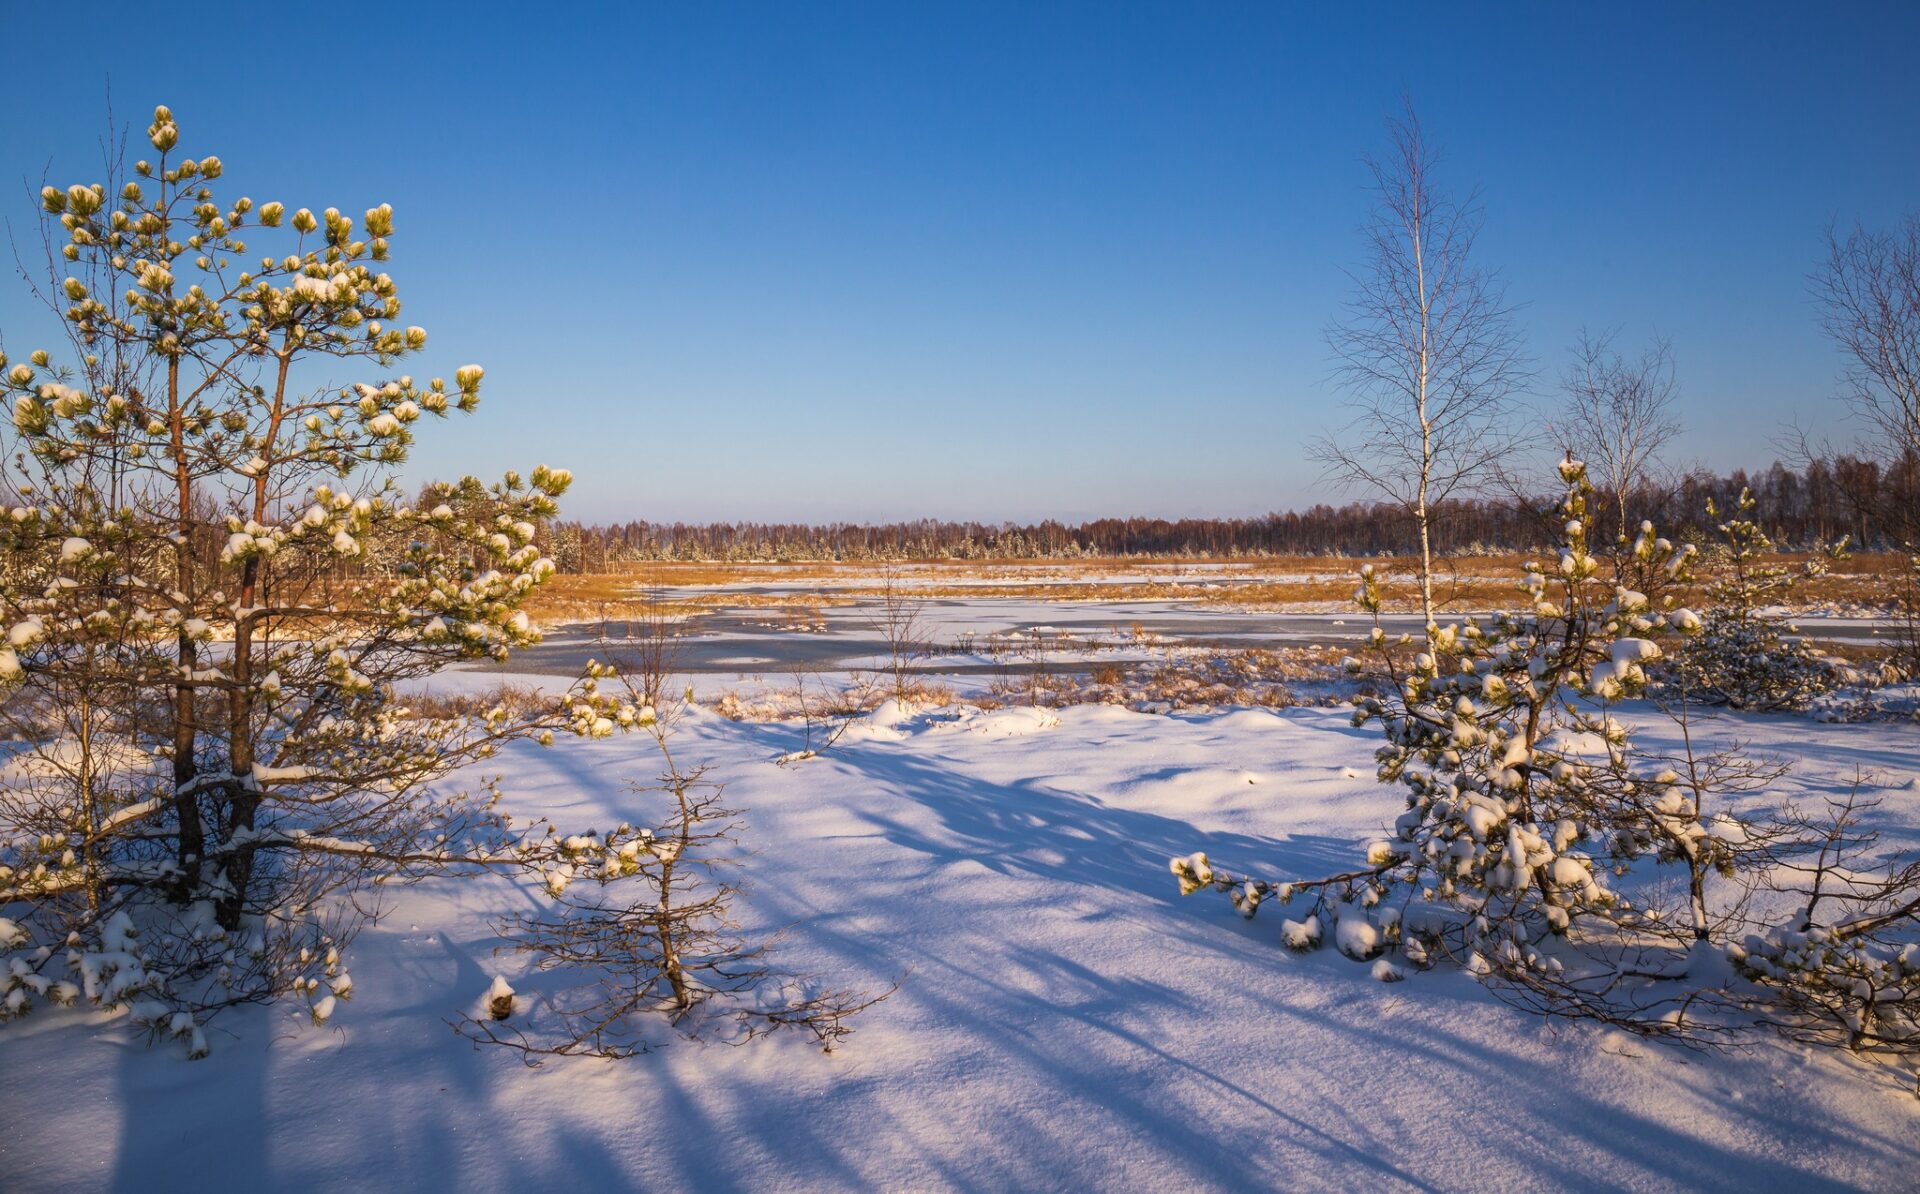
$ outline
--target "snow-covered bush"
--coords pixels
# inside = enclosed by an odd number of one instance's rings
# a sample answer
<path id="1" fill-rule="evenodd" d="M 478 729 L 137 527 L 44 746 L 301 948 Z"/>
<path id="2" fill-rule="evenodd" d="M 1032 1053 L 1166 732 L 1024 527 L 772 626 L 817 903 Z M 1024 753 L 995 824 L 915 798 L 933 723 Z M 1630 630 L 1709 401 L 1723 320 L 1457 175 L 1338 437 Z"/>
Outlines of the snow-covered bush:
<path id="1" fill-rule="evenodd" d="M 1776 607 L 1788 597 L 1797 579 L 1789 568 L 1763 562 L 1773 544 L 1750 516 L 1756 504 L 1750 492 L 1743 490 L 1733 516 L 1717 524 L 1724 541 L 1716 555 L 1720 573 L 1707 587 L 1701 630 L 1654 672 L 1659 688 L 1693 703 L 1763 711 L 1803 709 L 1836 686 L 1836 669 L 1809 645 Z M 1718 518 L 1719 512 L 1710 501 L 1707 514 Z"/>
<path id="2" fill-rule="evenodd" d="M 1681 802 L 1622 803 L 1616 792 L 1645 783 L 1626 769 L 1628 735 L 1605 706 L 1644 687 L 1646 665 L 1663 654 L 1659 642 L 1696 622 L 1668 593 L 1683 576 L 1692 554 L 1643 529 L 1618 576 L 1603 577 L 1602 562 L 1588 550 L 1587 503 L 1591 490 L 1582 465 L 1571 460 L 1561 467 L 1566 484 L 1563 551 L 1554 567 L 1526 566 L 1523 612 L 1432 627 L 1422 642 L 1391 639 L 1377 621 L 1385 599 L 1372 567 L 1363 568 L 1356 600 L 1376 619 L 1363 656 L 1348 662 L 1376 695 L 1359 698 L 1355 723 L 1379 722 L 1386 742 L 1376 753 L 1380 779 L 1405 788 L 1407 808 L 1394 827 L 1394 837 L 1371 848 L 1364 868 L 1312 881 L 1276 885 L 1211 876 L 1211 884 L 1240 887 L 1243 911 L 1267 897 L 1314 899 L 1311 920 L 1366 921 L 1418 966 L 1451 956 L 1476 970 L 1557 975 L 1562 963 L 1540 945 L 1586 915 L 1620 919 L 1629 909 L 1608 883 L 1611 866 L 1641 849 L 1642 842 L 1689 818 Z"/>
<path id="3" fill-rule="evenodd" d="M 1920 861 L 1909 856 L 1888 866 L 1882 859 L 1881 835 L 1867 824 L 1879 801 L 1864 794 L 1858 778 L 1844 797 L 1831 798 L 1818 816 L 1787 809 L 1763 884 L 1770 895 L 1787 899 L 1788 916 L 1778 924 L 1756 924 L 1726 950 L 1739 972 L 1767 995 L 1762 1011 L 1767 1021 L 1797 1039 L 1844 1046 L 1857 1052 L 1913 1057 L 1920 1050 Z"/>
<path id="4" fill-rule="evenodd" d="M 1739 616 L 1716 608 L 1703 613 L 1701 634 L 1658 672 L 1660 692 L 1677 695 L 1684 690 L 1688 701 L 1743 710 L 1776 711 L 1803 709 L 1835 687 L 1838 679 L 1835 668 L 1797 636 L 1797 629 L 1783 619 Z"/>
<path id="5" fill-rule="evenodd" d="M 1250 918 L 1267 902 L 1308 905 L 1282 922 L 1282 943 L 1299 950 L 1330 940 L 1348 957 L 1387 962 L 1379 977 L 1404 977 L 1385 956 L 1396 951 L 1417 969 L 1449 961 L 1480 977 L 1504 999 L 1541 1014 L 1584 1018 L 1693 1043 L 1715 1043 L 1754 1025 L 1779 1024 L 1809 1038 L 1910 1053 L 1920 1048 L 1913 1009 L 1920 994 L 1920 863 L 1884 861 L 1851 802 L 1821 821 L 1740 798 L 1766 790 L 1786 769 L 1731 746 L 1711 752 L 1696 746 L 1693 712 L 1684 702 L 1665 706 L 1682 746 L 1668 755 L 1640 746 L 1609 706 L 1646 688 L 1648 671 L 1700 630 L 1700 618 L 1676 602 L 1691 556 L 1644 528 L 1610 579 L 1586 548 L 1588 486 L 1582 465 L 1566 462 L 1565 545 L 1556 568 L 1527 567 L 1524 612 L 1431 628 L 1423 641 L 1389 639 L 1377 620 L 1383 597 L 1370 570 L 1363 570 L 1358 602 L 1377 617 L 1364 657 L 1350 662 L 1375 695 L 1359 698 L 1356 721 L 1380 724 L 1379 779 L 1405 789 L 1407 811 L 1352 870 L 1284 883 L 1227 873 L 1201 852 L 1172 860 L 1183 893 L 1220 889 Z M 1787 925 L 1766 918 L 1780 903 L 1748 896 L 1789 893 L 1801 908 Z"/>
<path id="6" fill-rule="evenodd" d="M 476 407 L 484 371 L 472 364 L 430 379 L 393 368 L 425 347 L 426 331 L 401 324 L 397 285 L 385 269 L 396 224 L 386 204 L 353 217 L 214 195 L 223 162 L 177 154 L 178 125 L 163 106 L 147 131 L 158 160 L 137 162 L 123 179 L 42 191 L 71 354 L 62 366 L 45 350 L 0 367 L 0 392 L 11 409 L 0 525 L 0 728 L 24 745 L 0 776 L 0 1017 L 21 1016 L 44 1002 L 129 1007 L 156 1033 L 203 1053 L 205 1017 L 234 1003 L 298 997 L 323 1021 L 354 991 L 342 952 L 370 908 L 369 885 L 512 856 L 514 837 L 492 810 L 493 791 L 459 792 L 439 783 L 455 769 L 523 735 L 606 734 L 635 715 L 592 676 L 559 699 L 465 715 L 410 717 L 393 686 L 463 658 L 497 657 L 538 637 L 519 606 L 554 570 L 533 539 L 570 481 L 564 469 L 428 486 L 419 502 L 405 501 L 390 476 L 424 423 Z M 378 375 L 342 386 L 360 368 Z"/>

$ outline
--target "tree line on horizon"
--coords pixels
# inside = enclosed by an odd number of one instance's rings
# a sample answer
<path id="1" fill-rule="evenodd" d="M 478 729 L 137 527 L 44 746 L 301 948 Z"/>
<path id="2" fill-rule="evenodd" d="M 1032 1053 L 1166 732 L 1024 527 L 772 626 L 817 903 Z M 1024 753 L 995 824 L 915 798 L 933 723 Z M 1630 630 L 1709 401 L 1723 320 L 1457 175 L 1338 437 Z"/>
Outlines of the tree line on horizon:
<path id="1" fill-rule="evenodd" d="M 654 522 L 640 519 L 603 525 L 561 521 L 553 528 L 551 553 L 562 572 L 590 572 L 625 563 L 665 561 L 699 562 L 1171 557 L 1374 556 L 1402 554 L 1413 548 L 1414 523 L 1403 508 L 1390 502 L 1354 501 L 1238 518 L 1101 518 L 1073 524 L 1051 519 L 1028 523 L 925 519 L 878 523 Z M 1624 499 L 1631 520 L 1649 519 L 1686 537 L 1705 537 L 1714 527 L 1706 506 L 1732 507 L 1743 491 L 1752 491 L 1768 536 L 1788 548 L 1817 549 L 1845 539 L 1858 549 L 1894 549 L 1899 541 L 1876 512 L 1920 499 L 1920 467 L 1887 468 L 1877 461 L 1843 453 L 1813 458 L 1797 468 L 1776 461 L 1764 470 L 1695 471 L 1664 481 L 1639 483 Z M 1436 547 L 1448 554 L 1532 550 L 1551 545 L 1559 530 L 1555 501 L 1516 491 L 1484 497 L 1453 499 L 1433 507 Z"/>

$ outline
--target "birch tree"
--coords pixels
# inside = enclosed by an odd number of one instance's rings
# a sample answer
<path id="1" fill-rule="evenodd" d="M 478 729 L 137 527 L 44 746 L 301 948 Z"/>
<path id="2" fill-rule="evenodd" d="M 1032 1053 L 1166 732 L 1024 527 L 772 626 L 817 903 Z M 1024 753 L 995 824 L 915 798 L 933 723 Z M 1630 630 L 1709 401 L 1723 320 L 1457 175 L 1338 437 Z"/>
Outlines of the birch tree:
<path id="1" fill-rule="evenodd" d="M 1857 228 L 1849 233 L 1829 232 L 1828 257 L 1812 279 L 1813 294 L 1822 311 L 1823 328 L 1843 353 L 1845 394 L 1863 431 L 1859 454 L 1877 463 L 1893 484 L 1887 486 L 1879 515 L 1882 527 L 1909 545 L 1920 540 L 1920 216 L 1910 216 L 1891 232 Z"/>
<path id="2" fill-rule="evenodd" d="M 1830 230 L 1827 259 L 1811 280 L 1814 297 L 1821 307 L 1824 329 L 1843 353 L 1845 394 L 1862 432 L 1854 450 L 1860 459 L 1846 472 L 1855 477 L 1878 475 L 1869 495 L 1856 500 L 1862 547 L 1869 546 L 1868 515 L 1907 555 L 1906 565 L 1890 580 L 1889 593 L 1896 617 L 1892 639 L 1897 660 L 1909 675 L 1920 675 L 1920 215 L 1910 215 L 1891 232 L 1857 228 L 1846 234 Z M 1803 432 L 1799 438 L 1804 456 L 1815 453 Z M 1867 487 L 1847 486 L 1850 495 Z"/>
<path id="3" fill-rule="evenodd" d="M 1442 502 L 1479 490 L 1507 454 L 1515 436 L 1507 420 L 1515 393 L 1528 375 L 1511 309 L 1496 276 L 1478 265 L 1474 251 L 1484 216 L 1474 195 L 1457 197 L 1439 185 L 1438 156 L 1411 107 L 1389 123 L 1390 150 L 1368 161 L 1376 203 L 1364 229 L 1370 259 L 1351 275 L 1355 289 L 1344 318 L 1327 332 L 1340 380 L 1355 412 L 1347 428 L 1315 445 L 1315 453 L 1335 479 L 1371 490 L 1406 512 L 1416 528 L 1420 557 L 1418 594 L 1425 621 L 1434 625 L 1434 511 Z"/>
<path id="4" fill-rule="evenodd" d="M 1629 358 L 1614 348 L 1615 334 L 1581 332 L 1575 343 L 1572 361 L 1563 379 L 1564 406 L 1558 429 L 1564 447 L 1586 462 L 1603 501 L 1614 508 L 1617 546 L 1629 544 L 1635 527 L 1629 511 L 1630 495 L 1643 488 L 1651 479 L 1663 448 L 1683 429 L 1674 411 L 1678 390 L 1670 341 L 1657 337 L 1637 357 Z"/>

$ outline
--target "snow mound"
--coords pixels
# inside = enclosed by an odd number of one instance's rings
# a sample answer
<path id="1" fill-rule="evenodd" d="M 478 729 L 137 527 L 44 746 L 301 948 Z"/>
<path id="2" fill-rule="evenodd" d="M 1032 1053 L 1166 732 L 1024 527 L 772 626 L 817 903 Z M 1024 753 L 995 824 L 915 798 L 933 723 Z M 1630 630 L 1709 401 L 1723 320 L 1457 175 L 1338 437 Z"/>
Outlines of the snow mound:
<path id="1" fill-rule="evenodd" d="M 889 699 L 849 725 L 843 736 L 846 741 L 903 741 L 909 736 L 906 726 L 917 713 L 913 706 L 897 699 Z"/>
<path id="2" fill-rule="evenodd" d="M 967 727 L 971 732 L 992 738 L 1020 737 L 1055 728 L 1060 724 L 1060 718 L 1050 711 L 1033 706 L 1019 706 L 986 713 L 971 720 Z"/>
<path id="3" fill-rule="evenodd" d="M 917 712 L 916 706 L 896 698 L 890 698 L 877 706 L 862 719 L 871 725 L 897 728 L 914 717 Z"/>
<path id="4" fill-rule="evenodd" d="M 1279 714 L 1263 709 L 1242 709 L 1218 716 L 1211 723 L 1211 728 L 1224 733 L 1252 733 L 1271 732 L 1285 721 Z"/>

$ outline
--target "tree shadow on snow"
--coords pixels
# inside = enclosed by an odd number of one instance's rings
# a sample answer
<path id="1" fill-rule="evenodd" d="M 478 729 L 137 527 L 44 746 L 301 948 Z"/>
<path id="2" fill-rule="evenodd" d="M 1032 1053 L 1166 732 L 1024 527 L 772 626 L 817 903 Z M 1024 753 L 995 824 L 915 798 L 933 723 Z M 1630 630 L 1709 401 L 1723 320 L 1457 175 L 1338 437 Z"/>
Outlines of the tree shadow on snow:
<path id="1" fill-rule="evenodd" d="M 836 751 L 831 762 L 851 783 L 868 782 L 905 802 L 897 816 L 872 799 L 848 808 L 889 841 L 920 857 L 925 886 L 901 888 L 903 872 L 846 877 L 848 907 L 888 907 L 887 895 L 917 902 L 945 899 L 940 871 L 963 862 L 1057 887 L 1068 916 L 1134 915 L 1179 940 L 1182 964 L 1157 977 L 1105 973 L 1051 951 L 1044 942 L 901 933 L 847 925 L 829 909 L 799 906 L 778 894 L 755 900 L 805 920 L 807 939 L 857 968 L 912 967 L 911 998 L 937 1022 L 958 1026 L 989 1046 L 1009 1069 L 1039 1075 L 1062 1103 L 1085 1103 L 1174 1158 L 1201 1159 L 1214 1179 L 1237 1186 L 1314 1185 L 1338 1172 L 1401 1188 L 1450 1187 L 1462 1177 L 1419 1140 L 1437 1125 L 1395 1121 L 1392 1086 L 1404 1077 L 1378 1067 L 1412 1062 L 1423 1080 L 1461 1089 L 1463 1100 L 1501 1089 L 1499 1123 L 1483 1120 L 1493 1106 L 1463 1102 L 1455 1130 L 1490 1132 L 1541 1181 L 1565 1188 L 1602 1188 L 1627 1171 L 1649 1181 L 1707 1188 L 1782 1183 L 1831 1188 L 1811 1163 L 1823 1152 L 1866 1150 L 1894 1161 L 1914 1155 L 1914 1141 L 1802 1122 L 1790 1100 L 1738 1105 L 1716 1098 L 1714 1110 L 1761 1139 L 1797 1141 L 1795 1162 L 1705 1137 L 1688 1101 L 1710 1097 L 1677 1089 L 1672 1108 L 1639 1110 L 1579 1085 L 1569 1067 L 1596 1046 L 1579 1028 L 1568 1030 L 1565 1058 L 1530 1056 L 1449 1026 L 1461 1016 L 1514 1017 L 1462 975 L 1422 975 L 1403 987 L 1383 988 L 1362 967 L 1331 953 L 1289 956 L 1274 943 L 1272 918 L 1243 922 L 1218 899 L 1181 901 L 1165 860 L 1203 845 L 1215 858 L 1262 875 L 1312 874 L 1350 864 L 1359 842 L 1314 835 L 1277 839 L 1198 831 L 1181 819 L 1111 806 L 1052 780 L 995 783 L 875 743 Z M 1324 1056 L 1300 1062 L 1316 1095 L 1304 1105 L 1296 1072 L 1275 1070 L 1273 1088 L 1167 1049 L 1155 1022 L 1209 1010 L 1192 992 L 1207 983 L 1202 953 L 1244 961 L 1251 950 L 1267 951 L 1273 969 L 1325 985 L 1325 999 L 1300 1008 L 1277 996 L 1249 1010 L 1278 1041 L 1297 1033 L 1335 1034 L 1351 1064 L 1329 1067 Z M 1040 1115 L 998 1120 L 993 1151 L 1030 1167 L 992 1170 L 986 1185 L 1098 1178 L 1076 1170 L 1074 1145 Z M 1310 1154 L 1319 1173 L 1281 1173 L 1259 1158 L 1274 1138 Z M 1265 1121 L 1267 1138 L 1223 1126 L 1209 1102 Z M 1642 1042 L 1640 1065 L 1692 1065 L 1694 1054 Z M 1410 1000 L 1443 1014 L 1380 1016 L 1384 999 Z M 979 1184 L 981 1159 L 976 1156 L 956 1184 Z M 1396 1164 L 1408 1156 L 1429 1159 L 1434 1166 Z M 1192 768 L 1169 767 L 1166 780 Z"/>

